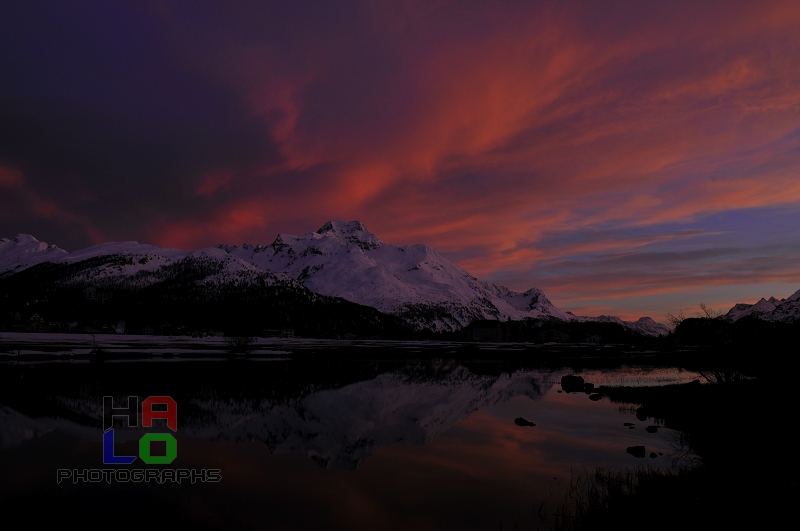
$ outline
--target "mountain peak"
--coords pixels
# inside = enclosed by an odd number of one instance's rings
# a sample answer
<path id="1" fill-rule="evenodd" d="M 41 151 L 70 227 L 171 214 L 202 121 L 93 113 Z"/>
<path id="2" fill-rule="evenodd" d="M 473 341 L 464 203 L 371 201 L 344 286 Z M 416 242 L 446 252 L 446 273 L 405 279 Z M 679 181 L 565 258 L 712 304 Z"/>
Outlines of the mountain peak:
<path id="1" fill-rule="evenodd" d="M 3 237 L 0 241 L 0 271 L 15 271 L 23 269 L 42 262 L 60 258 L 68 254 L 65 250 L 61 249 L 55 245 L 48 244 L 40 241 L 32 235 L 21 233 L 10 239 Z"/>
<path id="2" fill-rule="evenodd" d="M 378 248 L 382 243 L 380 239 L 372 233 L 358 220 L 346 222 L 340 221 L 328 221 L 316 232 L 318 234 L 339 239 L 346 243 L 353 243 L 365 250 Z"/>
<path id="3" fill-rule="evenodd" d="M 329 232 L 348 233 L 365 232 L 369 232 L 360 221 L 357 220 L 346 222 L 336 220 L 332 220 L 325 223 L 317 232 L 317 233 L 321 234 Z"/>
<path id="4" fill-rule="evenodd" d="M 23 233 L 19 233 L 12 239 L 14 243 L 40 243 L 40 241 L 32 235 Z"/>
<path id="5" fill-rule="evenodd" d="M 0 243 L 10 243 L 11 245 L 20 249 L 24 249 L 29 252 L 55 251 L 55 250 L 67 253 L 55 245 L 42 242 L 32 235 L 23 233 L 19 233 L 14 238 L 4 238 L 0 239 Z"/>

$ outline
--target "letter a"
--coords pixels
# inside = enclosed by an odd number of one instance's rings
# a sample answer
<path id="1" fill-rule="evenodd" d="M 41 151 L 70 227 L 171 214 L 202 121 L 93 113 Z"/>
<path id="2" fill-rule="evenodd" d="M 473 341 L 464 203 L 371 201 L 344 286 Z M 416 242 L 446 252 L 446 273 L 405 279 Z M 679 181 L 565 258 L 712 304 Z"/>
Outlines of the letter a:
<path id="1" fill-rule="evenodd" d="M 150 396 L 142 404 L 142 425 L 145 427 L 152 427 L 152 419 L 166 419 L 168 427 L 174 432 L 177 431 L 177 404 L 171 397 L 165 396 Z M 166 411 L 153 411 L 153 404 L 164 404 L 168 407 Z"/>

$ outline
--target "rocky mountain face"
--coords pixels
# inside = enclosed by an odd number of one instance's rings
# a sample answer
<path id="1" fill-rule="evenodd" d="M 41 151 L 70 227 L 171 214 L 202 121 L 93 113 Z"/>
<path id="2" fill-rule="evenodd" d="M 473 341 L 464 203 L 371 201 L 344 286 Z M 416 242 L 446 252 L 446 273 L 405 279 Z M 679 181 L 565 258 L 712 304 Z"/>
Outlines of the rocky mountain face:
<path id="1" fill-rule="evenodd" d="M 419 244 L 400 247 L 384 243 L 357 221 L 345 222 L 334 221 L 324 224 L 318 231 L 299 236 L 281 234 L 269 245 L 220 246 L 192 251 L 156 247 L 135 242 L 105 243 L 70 253 L 26 235 L 0 241 L 0 275 L 14 274 L 36 265 L 49 262 L 56 264 L 84 264 L 69 277 L 70 282 L 92 282 L 100 285 L 140 288 L 164 279 L 163 272 L 175 270 L 179 263 L 208 264 L 210 273 L 196 282 L 207 289 L 214 289 L 215 284 L 246 286 L 250 283 L 301 287 L 319 295 L 339 298 L 397 316 L 417 330 L 446 331 L 458 330 L 476 320 L 512 320 L 533 319 L 572 322 L 614 322 L 629 330 L 648 336 L 666 335 L 668 328 L 646 317 L 634 322 L 627 322 L 615 317 L 582 317 L 560 310 L 536 287 L 520 293 L 503 286 L 477 279 L 427 246 Z"/>

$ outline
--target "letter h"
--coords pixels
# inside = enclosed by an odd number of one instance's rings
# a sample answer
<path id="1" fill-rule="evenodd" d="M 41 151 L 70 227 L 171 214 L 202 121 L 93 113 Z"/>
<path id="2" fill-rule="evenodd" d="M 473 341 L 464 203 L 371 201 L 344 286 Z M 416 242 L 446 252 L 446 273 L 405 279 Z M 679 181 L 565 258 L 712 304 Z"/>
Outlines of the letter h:
<path id="1" fill-rule="evenodd" d="M 113 427 L 113 417 L 126 417 L 128 421 L 128 427 L 138 427 L 138 421 L 139 401 L 138 396 L 128 396 L 128 408 L 113 408 L 114 401 L 112 396 L 103 396 L 103 430 L 106 432 Z"/>

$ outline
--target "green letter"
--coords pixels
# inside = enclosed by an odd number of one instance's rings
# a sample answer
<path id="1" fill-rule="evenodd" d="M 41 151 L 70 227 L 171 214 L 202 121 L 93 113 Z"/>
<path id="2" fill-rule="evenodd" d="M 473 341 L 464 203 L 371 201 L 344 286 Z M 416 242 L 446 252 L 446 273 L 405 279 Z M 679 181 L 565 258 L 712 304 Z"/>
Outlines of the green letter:
<path id="1" fill-rule="evenodd" d="M 177 441 L 170 433 L 148 433 L 141 438 L 139 444 L 139 456 L 146 464 L 170 464 L 177 456 Z M 151 456 L 151 441 L 166 441 L 166 456 Z"/>

